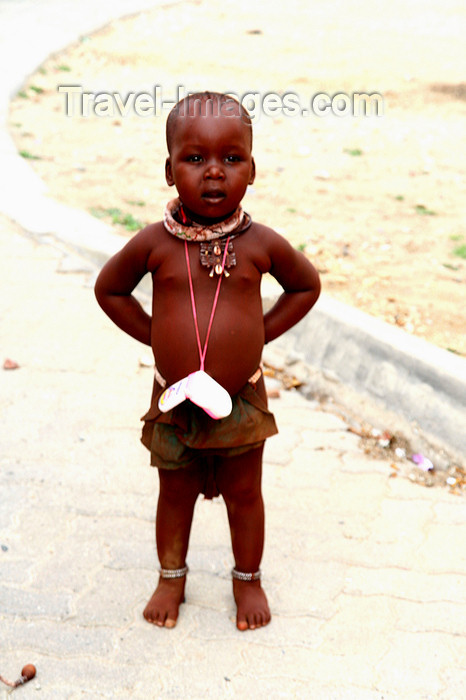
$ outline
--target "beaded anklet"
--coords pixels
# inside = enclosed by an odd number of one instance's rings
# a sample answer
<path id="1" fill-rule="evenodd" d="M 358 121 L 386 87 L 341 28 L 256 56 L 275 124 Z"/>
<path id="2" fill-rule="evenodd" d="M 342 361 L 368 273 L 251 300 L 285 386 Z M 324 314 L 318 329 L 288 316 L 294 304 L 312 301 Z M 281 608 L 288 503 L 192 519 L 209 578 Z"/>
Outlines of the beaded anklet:
<path id="1" fill-rule="evenodd" d="M 162 579 L 173 579 L 185 577 L 188 572 L 188 567 L 187 565 L 183 567 L 178 569 L 169 569 L 159 568 L 159 572 Z"/>
<path id="2" fill-rule="evenodd" d="M 235 579 L 248 582 L 260 580 L 261 576 L 261 572 L 260 568 L 256 573 L 249 573 L 241 572 L 233 568 L 232 571 L 232 577 Z"/>

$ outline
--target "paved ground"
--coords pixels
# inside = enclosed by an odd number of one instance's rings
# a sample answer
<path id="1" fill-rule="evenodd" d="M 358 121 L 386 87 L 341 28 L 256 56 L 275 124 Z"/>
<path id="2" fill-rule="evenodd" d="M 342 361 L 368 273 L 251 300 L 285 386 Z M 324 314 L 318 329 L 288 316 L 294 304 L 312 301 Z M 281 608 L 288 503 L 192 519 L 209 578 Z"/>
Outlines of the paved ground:
<path id="1" fill-rule="evenodd" d="M 281 434 L 268 442 L 264 483 L 268 518 L 264 578 L 274 617 L 269 628 L 243 634 L 235 629 L 229 575 L 232 562 L 224 507 L 220 501 L 198 503 L 189 559 L 191 574 L 178 627 L 162 631 L 145 623 L 141 612 L 156 580 L 153 522 L 157 491 L 156 473 L 148 467 L 148 454 L 139 443 L 139 418 L 148 406 L 152 370 L 139 366 L 146 349 L 119 333 L 97 308 L 92 292 L 93 269 L 90 264 L 64 254 L 47 235 L 38 243 L 0 215 L 0 287 L 4 306 L 0 318 L 0 674 L 15 680 L 25 662 L 37 665 L 37 679 L 17 691 L 20 696 L 56 700 L 86 698 L 235 698 L 248 692 L 258 698 L 307 698 L 327 700 L 462 699 L 466 682 L 466 503 L 443 488 L 426 489 L 401 478 L 391 478 L 390 460 L 376 461 L 367 455 L 344 421 L 294 392 L 284 392 L 273 403 Z M 0 76 L 0 112 L 3 118 L 7 97 L 45 55 L 118 12 L 135 10 L 151 2 L 116 0 L 112 7 L 71 0 L 3 0 L 0 34 L 7 58 L 17 45 L 27 46 Z M 0 205 L 5 207 L 14 199 L 37 227 L 37 208 L 23 192 L 28 179 L 29 195 L 38 185 L 13 152 L 7 133 L 1 132 Z M 18 370 L 1 370 L 7 356 L 19 362 Z M 67 214 L 66 231 L 83 228 Z"/>
<path id="2" fill-rule="evenodd" d="M 1 361 L 8 357 L 19 362 L 19 370 L 0 370 L 1 444 L 0 577 L 1 673 L 14 680 L 25 662 L 37 665 L 37 679 L 16 692 L 25 698 L 68 699 L 89 698 L 234 698 L 250 692 L 257 698 L 302 698 L 346 700 L 463 698 L 466 681 L 466 509 L 464 500 L 441 488 L 427 489 L 401 478 L 390 478 L 390 463 L 369 458 L 341 419 L 291 391 L 272 401 L 281 431 L 267 446 L 264 485 L 267 508 L 267 542 L 263 571 L 274 617 L 269 628 L 240 634 L 235 628 L 229 571 L 232 563 L 225 511 L 221 501 L 198 501 L 189 559 L 190 571 L 186 602 L 175 630 L 160 630 L 143 621 L 142 610 L 156 580 L 153 521 L 157 492 L 156 473 L 148 467 L 148 455 L 139 442 L 139 420 L 148 405 L 152 372 L 138 363 L 147 350 L 122 334 L 108 322 L 95 303 L 92 291 L 92 271 L 51 245 L 37 243 L 4 218 L 0 218 L 0 274 L 3 308 L 0 319 Z"/>

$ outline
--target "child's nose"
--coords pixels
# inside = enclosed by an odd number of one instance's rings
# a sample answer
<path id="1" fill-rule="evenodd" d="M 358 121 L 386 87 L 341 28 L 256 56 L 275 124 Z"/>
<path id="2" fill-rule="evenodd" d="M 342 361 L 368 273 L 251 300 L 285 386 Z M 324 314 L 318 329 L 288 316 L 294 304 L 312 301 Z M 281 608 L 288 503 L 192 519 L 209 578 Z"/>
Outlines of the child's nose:
<path id="1" fill-rule="evenodd" d="M 204 174 L 204 179 L 223 179 L 224 176 L 223 169 L 219 163 L 215 162 L 209 162 Z"/>

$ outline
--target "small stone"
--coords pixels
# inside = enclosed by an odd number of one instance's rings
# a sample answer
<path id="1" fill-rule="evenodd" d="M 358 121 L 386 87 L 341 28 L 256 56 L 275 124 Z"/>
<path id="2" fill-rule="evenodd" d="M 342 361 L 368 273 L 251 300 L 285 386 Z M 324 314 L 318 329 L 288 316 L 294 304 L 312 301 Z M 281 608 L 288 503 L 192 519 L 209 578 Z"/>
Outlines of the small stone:
<path id="1" fill-rule="evenodd" d="M 327 180 L 331 178 L 330 173 L 326 170 L 318 170 L 314 172 L 314 176 L 316 179 L 323 180 Z"/>
<path id="2" fill-rule="evenodd" d="M 151 355 L 147 354 L 144 354 L 139 357 L 139 366 L 141 367 L 145 367 L 150 368 L 154 366 L 154 361 Z"/>
<path id="3" fill-rule="evenodd" d="M 36 669 L 34 665 L 32 664 L 28 664 L 23 667 L 23 668 L 21 672 L 21 676 L 26 679 L 26 681 L 32 680 L 35 676 L 36 674 Z"/>
<path id="4" fill-rule="evenodd" d="M 337 384 L 341 383 L 340 382 L 338 375 L 332 370 L 324 368 L 322 371 L 322 373 L 325 379 L 326 380 L 333 383 Z"/>
<path id="5" fill-rule="evenodd" d="M 17 362 L 9 358 L 6 358 L 3 364 L 3 369 L 7 370 L 11 370 L 18 369 L 20 366 Z"/>

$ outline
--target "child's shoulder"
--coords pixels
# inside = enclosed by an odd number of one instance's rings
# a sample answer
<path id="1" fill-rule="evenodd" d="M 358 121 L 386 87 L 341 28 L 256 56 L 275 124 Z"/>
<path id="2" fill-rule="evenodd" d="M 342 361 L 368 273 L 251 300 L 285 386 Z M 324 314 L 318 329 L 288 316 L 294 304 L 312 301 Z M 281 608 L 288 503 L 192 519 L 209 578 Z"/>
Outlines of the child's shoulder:
<path id="1" fill-rule="evenodd" d="M 156 244 L 167 234 L 162 221 L 158 221 L 147 225 L 141 229 L 134 235 L 132 240 L 136 241 L 141 245 L 152 246 Z"/>
<path id="2" fill-rule="evenodd" d="M 130 247 L 134 250 L 138 250 L 146 255 L 148 255 L 154 251 L 169 244 L 173 241 L 173 236 L 167 235 L 168 233 L 164 226 L 163 221 L 154 222 L 149 224 L 140 230 L 131 238 Z"/>
<path id="3" fill-rule="evenodd" d="M 251 227 L 252 236 L 251 241 L 262 257 L 261 271 L 268 272 L 274 276 L 286 291 L 300 291 L 311 288 L 315 289 L 319 286 L 318 275 L 314 267 L 305 255 L 299 250 L 283 235 L 268 226 L 255 222 Z"/>
<path id="4" fill-rule="evenodd" d="M 275 253 L 288 251 L 289 253 L 293 249 L 286 237 L 270 227 L 259 222 L 254 221 L 251 227 L 251 231 L 264 250 L 272 254 Z"/>
<path id="5" fill-rule="evenodd" d="M 262 223 L 255 221 L 253 221 L 251 225 L 251 232 L 265 243 L 275 243 L 281 239 L 285 241 L 284 237 L 272 228 Z"/>
<path id="6" fill-rule="evenodd" d="M 253 220 L 251 226 L 251 230 L 255 232 L 258 235 L 267 236 L 272 235 L 280 235 L 269 226 L 255 220 Z"/>
<path id="7" fill-rule="evenodd" d="M 172 253 L 172 248 L 174 244 L 174 237 L 168 234 L 164 226 L 162 221 L 149 224 L 137 232 L 126 244 L 116 256 L 121 263 L 131 266 L 134 269 L 140 269 L 144 268 L 145 271 L 151 271 L 158 267 L 165 258 Z"/>

